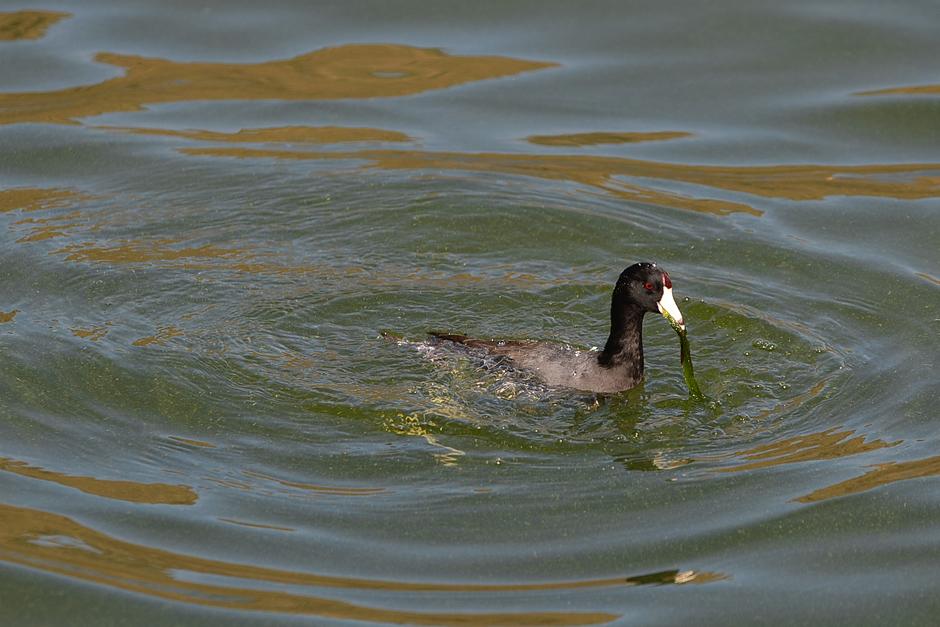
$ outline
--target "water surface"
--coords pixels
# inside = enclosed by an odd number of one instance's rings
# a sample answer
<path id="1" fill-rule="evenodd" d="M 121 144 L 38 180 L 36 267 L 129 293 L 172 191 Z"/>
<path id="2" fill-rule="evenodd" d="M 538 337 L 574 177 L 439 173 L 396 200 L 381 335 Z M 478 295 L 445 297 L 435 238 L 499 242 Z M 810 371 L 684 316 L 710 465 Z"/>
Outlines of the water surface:
<path id="1" fill-rule="evenodd" d="M 940 152 L 936 22 L 930 2 L 650 3 L 201 3 L 102 2 L 0 4 L 0 579 L 0 619 L 6 624 L 561 624 L 932 624 L 939 610 L 935 582 L 940 574 L 940 470 L 936 433 L 940 315 Z M 713 402 L 688 400 L 673 332 L 659 316 L 646 322 L 647 376 L 642 387 L 610 398 L 548 388 L 504 366 L 424 342 L 430 328 L 494 337 L 558 338 L 589 348 L 604 342 L 611 286 L 624 266 L 653 259 L 669 270 L 690 331 L 698 381 Z"/>

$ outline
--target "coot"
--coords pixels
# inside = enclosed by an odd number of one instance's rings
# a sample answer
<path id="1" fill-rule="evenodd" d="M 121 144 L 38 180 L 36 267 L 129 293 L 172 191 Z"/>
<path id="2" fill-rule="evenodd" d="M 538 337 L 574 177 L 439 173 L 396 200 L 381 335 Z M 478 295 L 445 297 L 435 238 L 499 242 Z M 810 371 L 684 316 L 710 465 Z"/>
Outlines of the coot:
<path id="1" fill-rule="evenodd" d="M 432 332 L 433 337 L 507 357 L 514 366 L 532 371 L 546 384 L 600 393 L 612 393 L 630 389 L 641 381 L 644 369 L 642 334 L 643 317 L 648 312 L 667 313 L 684 328 L 684 321 L 672 295 L 672 284 L 668 274 L 654 263 L 642 262 L 627 267 L 620 275 L 612 294 L 610 333 L 603 350 L 579 350 L 567 345 L 553 342 L 522 340 L 482 340 L 456 334 Z"/>

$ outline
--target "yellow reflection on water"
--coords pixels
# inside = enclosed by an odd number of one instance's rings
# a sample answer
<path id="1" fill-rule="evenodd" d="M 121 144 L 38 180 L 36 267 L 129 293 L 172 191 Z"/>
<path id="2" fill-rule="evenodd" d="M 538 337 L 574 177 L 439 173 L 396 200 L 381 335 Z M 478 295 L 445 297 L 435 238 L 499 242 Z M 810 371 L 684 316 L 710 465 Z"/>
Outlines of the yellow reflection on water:
<path id="1" fill-rule="evenodd" d="M 0 560 L 54 574 L 158 598 L 219 608 L 274 612 L 386 623 L 434 625 L 576 625 L 606 623 L 620 617 L 604 612 L 442 613 L 418 612 L 370 607 L 317 596 L 271 590 L 272 584 L 393 592 L 468 593 L 545 591 L 662 584 L 701 584 L 725 580 L 729 577 L 723 573 L 689 570 L 673 570 L 635 576 L 542 583 L 488 584 L 425 583 L 330 576 L 260 567 L 193 556 L 120 540 L 78 523 L 68 517 L 33 509 L 0 504 Z"/>
<path id="2" fill-rule="evenodd" d="M 168 325 L 159 328 L 153 335 L 137 339 L 132 344 L 133 346 L 144 347 L 153 345 L 162 346 L 174 338 L 183 336 L 184 334 L 182 330 L 172 325 Z"/>
<path id="3" fill-rule="evenodd" d="M 180 149 L 183 153 L 193 155 L 244 158 L 307 159 L 354 159 L 368 161 L 370 167 L 392 170 L 450 170 L 495 173 L 574 182 L 600 189 L 628 200 L 722 215 L 739 212 L 760 216 L 762 211 L 742 202 L 713 198 L 695 197 L 656 187 L 649 180 L 667 180 L 730 192 L 763 197 L 796 200 L 818 200 L 833 196 L 866 196 L 905 199 L 920 199 L 940 196 L 940 179 L 934 175 L 940 168 L 940 164 L 902 164 L 847 166 L 805 165 L 758 166 L 706 166 L 647 161 L 617 157 L 585 155 L 541 155 L 510 153 L 466 153 L 384 150 L 328 152 L 254 149 L 245 148 L 208 147 Z"/>
<path id="4" fill-rule="evenodd" d="M 747 462 L 731 467 L 720 469 L 719 472 L 732 472 L 750 470 L 800 462 L 832 459 L 855 455 L 897 445 L 901 442 L 888 443 L 880 439 L 866 441 L 864 435 L 855 435 L 854 430 L 831 428 L 820 432 L 807 434 L 784 439 L 744 451 L 737 455 Z"/>
<path id="5" fill-rule="evenodd" d="M 57 188 L 14 188 L 0 190 L 0 213 L 18 210 L 27 212 L 67 207 L 87 197 L 80 193 L 73 190 Z"/>
<path id="6" fill-rule="evenodd" d="M 38 39 L 44 36 L 48 28 L 60 20 L 71 17 L 71 13 L 41 10 L 32 11 L 0 12 L 0 41 L 9 41 L 29 39 Z"/>
<path id="7" fill-rule="evenodd" d="M 224 522 L 246 527 L 268 530 L 291 532 L 297 531 L 296 529 L 288 527 L 243 521 L 236 519 L 224 517 L 219 517 L 218 520 Z"/>
<path id="8" fill-rule="evenodd" d="M 526 138 L 530 143 L 549 146 L 561 146 L 565 147 L 633 143 L 655 141 L 663 141 L 680 138 L 691 137 L 692 133 L 677 131 L 660 131 L 658 132 L 597 132 L 570 134 L 542 135 L 534 135 Z"/>
<path id="9" fill-rule="evenodd" d="M 191 505 L 199 499 L 197 494 L 190 486 L 158 483 L 143 483 L 121 480 L 107 480 L 84 476 L 77 476 L 51 471 L 40 467 L 32 466 L 22 461 L 0 457 L 0 470 L 39 480 L 48 481 L 79 490 L 88 494 L 135 503 L 154 504 Z"/>
<path id="10" fill-rule="evenodd" d="M 233 133 L 215 132 L 203 130 L 176 130 L 153 128 L 99 126 L 99 128 L 141 135 L 169 136 L 201 141 L 243 143 L 272 143 L 323 144 L 369 142 L 409 142 L 412 138 L 401 132 L 363 127 L 342 127 L 326 126 L 322 127 L 296 126 L 244 129 Z"/>
<path id="11" fill-rule="evenodd" d="M 560 156 L 483 153 L 438 153 L 415 151 L 384 151 L 332 152 L 328 153 L 219 147 L 221 148 L 184 148 L 179 151 L 189 155 L 246 158 L 312 159 L 361 159 L 370 161 L 373 167 L 392 170 L 448 170 L 490 172 L 555 180 L 569 181 L 591 186 L 628 200 L 722 215 L 739 212 L 761 215 L 761 211 L 739 202 L 693 197 L 626 182 L 618 177 L 676 178 L 680 166 L 609 157 L 564 155 Z M 672 176 L 666 176 L 670 167 L 676 169 Z"/>
<path id="12" fill-rule="evenodd" d="M 179 436 L 168 436 L 167 440 L 168 439 L 172 441 L 199 448 L 216 448 L 216 446 L 209 442 L 187 438 Z"/>
<path id="13" fill-rule="evenodd" d="M 109 331 L 112 324 L 113 323 L 109 322 L 104 325 L 96 325 L 88 328 L 74 327 L 70 329 L 73 335 L 77 337 L 95 342 L 99 341 L 105 337 Z"/>
<path id="14" fill-rule="evenodd" d="M 891 462 L 877 465 L 871 470 L 862 475 L 812 492 L 795 500 L 799 502 L 814 502 L 861 492 L 892 483 L 905 480 L 940 475 L 940 455 L 924 459 L 906 462 Z"/>
<path id="15" fill-rule="evenodd" d="M 12 223 L 14 227 L 28 227 L 30 232 L 16 241 L 20 243 L 36 242 L 60 237 L 64 237 L 68 235 L 67 229 L 80 226 L 80 223 L 75 221 L 80 215 L 77 211 L 65 215 L 42 218 L 28 217 Z"/>
<path id="16" fill-rule="evenodd" d="M 243 471 L 244 475 L 250 477 L 274 482 L 283 486 L 328 495 L 353 496 L 370 496 L 380 494 L 386 492 L 386 488 L 380 487 L 333 486 L 292 481 L 253 471 Z"/>
<path id="17" fill-rule="evenodd" d="M 123 75 L 100 83 L 51 91 L 0 94 L 0 124 L 34 122 L 57 123 L 75 123 L 77 119 L 112 112 L 139 111 L 146 105 L 189 101 L 248 100 L 308 100 L 397 97 L 551 67 L 554 63 L 528 61 L 499 56 L 450 55 L 438 49 L 388 44 L 351 44 L 318 50 L 289 59 L 252 64 L 185 62 L 103 52 L 96 55 L 96 61 L 125 69 Z"/>
<path id="18" fill-rule="evenodd" d="M 921 95 L 940 94 L 940 84 L 930 84 L 932 85 L 907 86 L 858 92 L 854 95 L 864 96 L 883 95 Z"/>
<path id="19" fill-rule="evenodd" d="M 245 254 L 239 250 L 223 248 L 212 245 L 178 248 L 172 246 L 175 242 L 171 240 L 160 240 L 158 241 L 129 241 L 122 244 L 109 246 L 99 246 L 92 244 L 79 244 L 67 246 L 55 252 L 66 255 L 66 260 L 73 261 L 118 263 L 133 263 L 163 261 L 175 261 L 189 259 L 222 258 L 232 258 Z"/>
<path id="20" fill-rule="evenodd" d="M 935 277 L 927 273 L 923 272 L 916 272 L 915 275 L 923 279 L 936 285 L 940 286 L 940 278 Z"/>
<path id="21" fill-rule="evenodd" d="M 91 199 L 89 195 L 69 189 L 55 188 L 14 188 L 0 191 L 0 214 L 16 211 L 27 213 L 68 208 L 79 202 Z M 72 211 L 66 214 L 41 217 L 27 216 L 11 224 L 12 229 L 27 230 L 27 234 L 17 239 L 18 243 L 38 242 L 68 236 L 70 229 L 81 226 L 81 214 L 77 211 Z"/>
<path id="22" fill-rule="evenodd" d="M 210 244 L 187 246 L 172 238 L 148 240 L 127 240 L 101 243 L 87 242 L 68 244 L 51 252 L 63 255 L 67 261 L 118 264 L 168 262 L 189 263 L 193 261 L 226 261 L 229 269 L 246 272 L 261 271 L 261 266 L 248 263 L 254 256 L 245 250 L 221 247 Z M 28 213 L 69 208 L 79 202 L 90 200 L 92 196 L 75 190 L 55 188 L 14 188 L 0 191 L 0 213 L 19 211 Z M 48 215 L 44 217 L 27 216 L 11 224 L 11 228 L 29 231 L 17 240 L 18 243 L 32 243 L 73 236 L 76 229 L 93 232 L 97 225 L 88 222 L 78 210 L 58 215 Z M 84 337 L 79 328 L 77 336 Z"/>
<path id="23" fill-rule="evenodd" d="M 20 311 L 15 309 L 9 312 L 0 311 L 0 324 L 8 323 L 13 321 L 16 316 Z"/>

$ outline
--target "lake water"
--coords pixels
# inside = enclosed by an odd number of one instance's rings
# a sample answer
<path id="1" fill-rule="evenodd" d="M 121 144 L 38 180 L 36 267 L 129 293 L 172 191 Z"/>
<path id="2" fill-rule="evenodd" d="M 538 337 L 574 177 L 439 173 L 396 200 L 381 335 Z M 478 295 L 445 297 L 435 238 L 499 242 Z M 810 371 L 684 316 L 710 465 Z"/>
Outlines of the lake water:
<path id="1" fill-rule="evenodd" d="M 940 381 L 936 372 L 940 341 L 940 16 L 932 0 L 773 2 L 142 2 L 27 2 L 0 2 L 0 623 L 6 625 L 243 625 L 344 624 L 519 625 L 936 624 L 940 615 Z M 675 334 L 659 316 L 646 317 L 646 384 L 607 398 L 548 388 L 506 367 L 424 342 L 430 328 L 494 337 L 557 338 L 588 347 L 605 341 L 611 286 L 625 265 L 651 259 L 668 270 L 688 325 L 699 383 L 712 402 L 688 400 Z"/>

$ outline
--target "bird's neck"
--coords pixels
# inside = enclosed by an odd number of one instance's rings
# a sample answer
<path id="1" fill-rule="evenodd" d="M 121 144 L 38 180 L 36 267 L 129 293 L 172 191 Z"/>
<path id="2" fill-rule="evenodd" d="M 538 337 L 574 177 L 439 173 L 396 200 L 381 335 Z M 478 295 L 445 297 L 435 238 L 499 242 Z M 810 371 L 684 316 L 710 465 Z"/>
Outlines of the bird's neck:
<path id="1" fill-rule="evenodd" d="M 598 356 L 598 363 L 602 366 L 608 368 L 627 369 L 625 375 L 637 382 L 643 376 L 644 364 L 642 337 L 642 326 L 645 310 L 636 305 L 619 303 L 615 301 L 611 308 L 611 330 L 604 349 Z"/>

